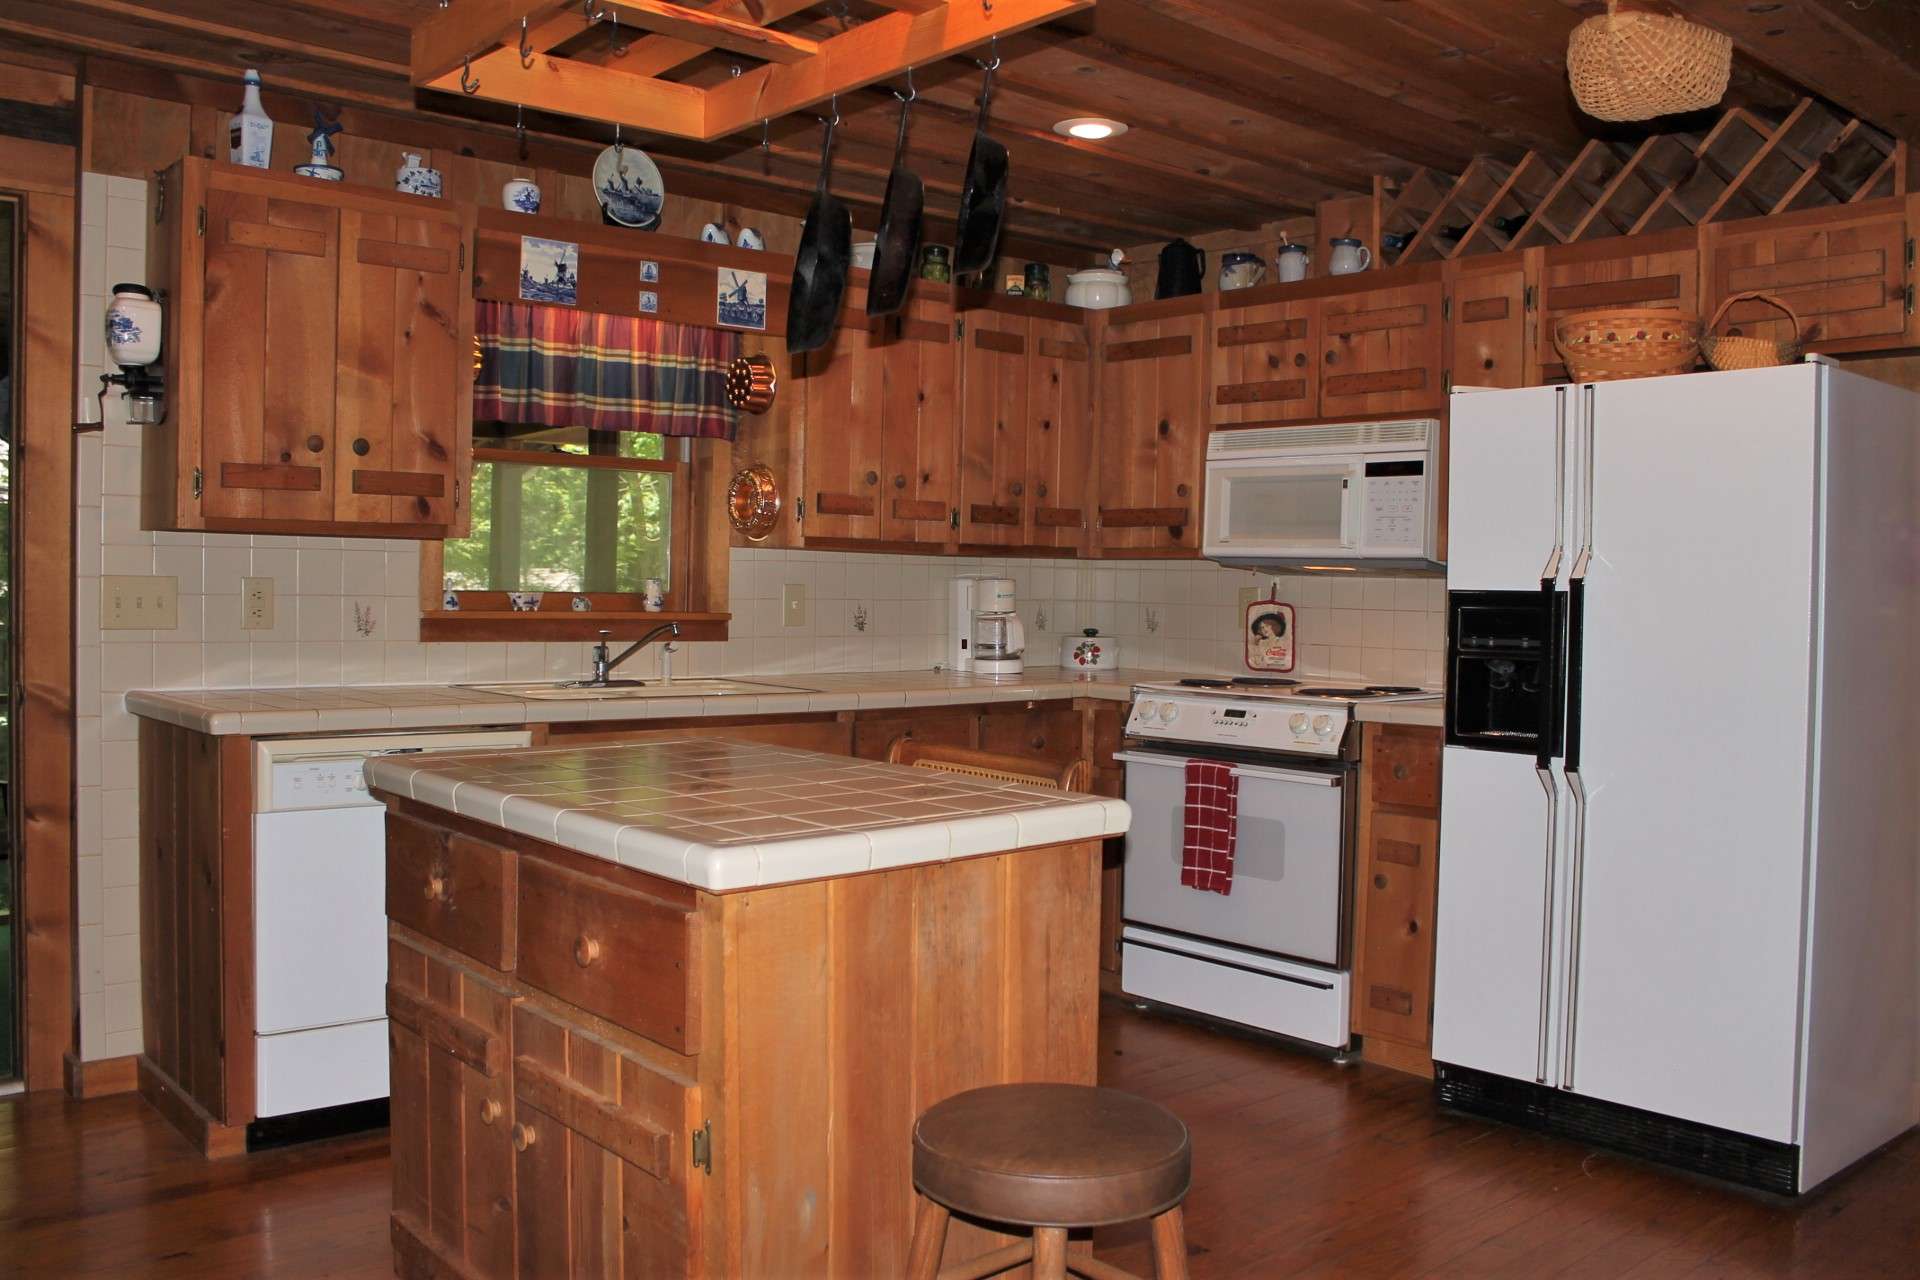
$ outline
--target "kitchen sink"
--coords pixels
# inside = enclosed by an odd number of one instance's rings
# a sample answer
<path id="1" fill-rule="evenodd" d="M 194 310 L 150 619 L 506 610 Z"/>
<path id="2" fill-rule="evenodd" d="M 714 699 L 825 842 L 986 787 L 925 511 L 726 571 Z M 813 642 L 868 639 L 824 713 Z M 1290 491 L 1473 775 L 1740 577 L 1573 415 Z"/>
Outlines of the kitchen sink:
<path id="1" fill-rule="evenodd" d="M 560 683 L 514 683 L 465 685 L 460 687 L 512 697 L 536 700 L 587 700 L 741 696 L 745 695 L 818 692 L 807 688 L 752 681 L 717 678 L 678 678 L 670 682 L 656 681 L 601 687 L 585 687 Z"/>

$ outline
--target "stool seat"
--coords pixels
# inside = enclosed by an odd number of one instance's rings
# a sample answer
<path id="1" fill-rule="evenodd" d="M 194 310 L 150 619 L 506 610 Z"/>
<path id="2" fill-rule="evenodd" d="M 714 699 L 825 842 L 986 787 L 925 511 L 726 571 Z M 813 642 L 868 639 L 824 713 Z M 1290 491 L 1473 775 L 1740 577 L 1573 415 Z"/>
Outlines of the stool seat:
<path id="1" fill-rule="evenodd" d="M 1113 1089 L 1054 1083 L 994 1085 L 958 1094 L 931 1107 L 916 1122 L 913 1138 L 913 1176 L 916 1187 L 926 1196 L 956 1212 L 1001 1223 L 1037 1227 L 1095 1227 L 1153 1217 L 1181 1204 L 1191 1183 L 1191 1148 L 1187 1127 L 1168 1110 L 1148 1100 Z"/>

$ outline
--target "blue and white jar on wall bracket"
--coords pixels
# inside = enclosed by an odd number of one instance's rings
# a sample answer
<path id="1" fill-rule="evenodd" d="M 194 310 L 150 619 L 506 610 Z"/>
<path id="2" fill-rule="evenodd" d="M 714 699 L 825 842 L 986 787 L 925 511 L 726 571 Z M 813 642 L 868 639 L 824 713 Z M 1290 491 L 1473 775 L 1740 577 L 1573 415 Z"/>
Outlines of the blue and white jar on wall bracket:
<path id="1" fill-rule="evenodd" d="M 105 336 L 109 358 L 122 367 L 149 365 L 159 360 L 161 349 L 162 321 L 161 307 L 149 289 L 133 282 L 113 285 L 113 296 L 106 310 Z"/>
<path id="2" fill-rule="evenodd" d="M 528 214 L 538 214 L 541 208 L 541 189 L 535 182 L 522 178 L 514 178 L 504 184 L 502 190 L 502 203 L 505 210 Z"/>

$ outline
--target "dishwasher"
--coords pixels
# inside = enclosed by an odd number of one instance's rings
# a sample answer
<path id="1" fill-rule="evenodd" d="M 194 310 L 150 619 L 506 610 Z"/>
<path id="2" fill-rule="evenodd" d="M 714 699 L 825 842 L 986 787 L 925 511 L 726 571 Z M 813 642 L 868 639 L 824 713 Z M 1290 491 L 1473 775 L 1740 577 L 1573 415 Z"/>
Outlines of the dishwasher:
<path id="1" fill-rule="evenodd" d="M 259 740 L 255 745 L 253 826 L 254 900 L 254 1013 L 257 1119 L 249 1131 L 249 1147 L 341 1127 L 363 1127 L 342 1115 L 330 1126 L 323 1110 L 354 1107 L 363 1123 L 380 1123 L 364 1110 L 389 1096 L 386 1016 L 385 808 L 368 792 L 363 763 L 372 756 L 525 747 L 531 740 L 528 732 L 495 730 Z"/>

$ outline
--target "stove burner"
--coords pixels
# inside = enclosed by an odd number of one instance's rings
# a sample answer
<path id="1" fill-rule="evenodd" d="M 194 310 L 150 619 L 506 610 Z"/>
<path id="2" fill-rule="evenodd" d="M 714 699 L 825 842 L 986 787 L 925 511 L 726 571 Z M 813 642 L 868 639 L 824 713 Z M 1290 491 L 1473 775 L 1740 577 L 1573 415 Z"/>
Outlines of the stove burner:
<path id="1" fill-rule="evenodd" d="M 1290 688 L 1299 684 L 1299 680 L 1283 678 L 1248 676 L 1236 676 L 1230 682 L 1232 686 L 1250 688 Z"/>
<path id="2" fill-rule="evenodd" d="M 1383 695 L 1374 689 L 1347 689 L 1328 687 L 1308 687 L 1292 691 L 1299 696 L 1342 699 L 1365 698 Z"/>
<path id="3" fill-rule="evenodd" d="M 1218 678 L 1184 678 L 1177 681 L 1181 687 L 1204 688 L 1229 688 L 1233 682 L 1226 679 Z"/>
<path id="4" fill-rule="evenodd" d="M 1422 691 L 1417 687 L 1411 686 L 1386 685 L 1368 685 L 1365 690 L 1370 694 L 1385 695 L 1418 693 Z"/>

